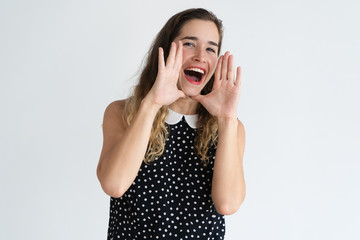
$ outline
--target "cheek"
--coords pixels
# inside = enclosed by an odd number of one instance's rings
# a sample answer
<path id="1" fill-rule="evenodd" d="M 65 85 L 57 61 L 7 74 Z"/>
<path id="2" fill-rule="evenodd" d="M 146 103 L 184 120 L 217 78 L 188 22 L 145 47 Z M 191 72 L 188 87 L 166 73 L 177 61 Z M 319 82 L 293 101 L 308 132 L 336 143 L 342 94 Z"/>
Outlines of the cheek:
<path id="1" fill-rule="evenodd" d="M 212 60 L 211 63 L 211 67 L 212 73 L 214 73 L 216 68 L 217 62 L 217 58 L 216 58 Z"/>
<path id="2" fill-rule="evenodd" d="M 183 64 L 189 57 L 190 55 L 191 57 L 191 51 L 190 53 L 189 49 L 184 49 L 183 47 L 183 54 L 182 58 L 183 60 Z"/>

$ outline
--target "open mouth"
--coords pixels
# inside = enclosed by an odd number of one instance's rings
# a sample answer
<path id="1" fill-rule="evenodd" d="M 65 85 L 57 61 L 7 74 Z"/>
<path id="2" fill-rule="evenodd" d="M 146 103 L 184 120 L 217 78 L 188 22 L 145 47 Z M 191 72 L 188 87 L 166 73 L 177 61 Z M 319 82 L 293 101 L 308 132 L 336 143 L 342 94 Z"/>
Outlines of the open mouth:
<path id="1" fill-rule="evenodd" d="M 205 74 L 205 69 L 200 68 L 196 67 L 190 67 L 186 69 L 185 68 L 184 72 L 186 79 L 193 84 L 199 85 L 200 84 L 201 84 L 203 77 Z"/>

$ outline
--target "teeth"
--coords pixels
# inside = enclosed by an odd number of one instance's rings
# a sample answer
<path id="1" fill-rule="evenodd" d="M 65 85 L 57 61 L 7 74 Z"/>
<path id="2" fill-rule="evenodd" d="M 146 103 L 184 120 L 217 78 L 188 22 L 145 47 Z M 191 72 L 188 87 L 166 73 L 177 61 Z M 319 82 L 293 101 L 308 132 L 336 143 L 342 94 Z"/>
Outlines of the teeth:
<path id="1" fill-rule="evenodd" d="M 201 73 L 202 74 L 204 74 L 204 70 L 197 68 L 189 68 L 185 70 L 189 70 Z"/>

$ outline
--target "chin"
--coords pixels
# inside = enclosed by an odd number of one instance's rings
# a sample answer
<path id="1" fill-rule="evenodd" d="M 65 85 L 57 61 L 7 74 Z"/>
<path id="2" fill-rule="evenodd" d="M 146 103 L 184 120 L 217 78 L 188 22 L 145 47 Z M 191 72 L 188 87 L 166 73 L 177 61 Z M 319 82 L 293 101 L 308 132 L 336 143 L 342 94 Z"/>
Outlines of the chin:
<path id="1" fill-rule="evenodd" d="M 202 89 L 190 87 L 182 87 L 181 89 L 185 94 L 186 96 L 191 97 L 196 96 L 200 94 Z"/>
<path id="2" fill-rule="evenodd" d="M 186 93 L 185 91 L 185 95 L 188 97 L 193 97 L 199 95 L 199 93 Z"/>
<path id="3" fill-rule="evenodd" d="M 186 96 L 191 97 L 196 96 L 200 94 L 204 86 L 202 82 L 200 85 L 198 85 L 192 84 L 185 79 L 182 79 L 182 81 L 180 80 L 178 84 L 178 88 L 184 92 Z"/>

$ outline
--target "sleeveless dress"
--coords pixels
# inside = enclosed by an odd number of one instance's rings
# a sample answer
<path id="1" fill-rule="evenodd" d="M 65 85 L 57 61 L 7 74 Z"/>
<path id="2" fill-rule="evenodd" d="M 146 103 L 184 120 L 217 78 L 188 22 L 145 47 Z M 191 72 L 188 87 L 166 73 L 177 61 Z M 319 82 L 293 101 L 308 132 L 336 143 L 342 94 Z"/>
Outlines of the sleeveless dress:
<path id="1" fill-rule="evenodd" d="M 165 240 L 194 239 L 224 239 L 225 231 L 225 221 L 224 216 L 217 213 L 211 198 L 211 188 L 214 162 L 216 149 L 211 148 L 208 153 L 210 157 L 209 163 L 206 167 L 197 156 L 193 145 L 196 129 L 197 115 L 181 115 L 169 109 L 169 114 L 165 122 L 168 128 L 169 134 L 166 142 L 164 154 L 153 162 L 149 164 L 142 163 L 136 178 L 130 187 L 121 198 L 110 198 L 110 215 L 107 240 L 120 239 L 130 240 L 137 239 L 161 239 Z"/>

